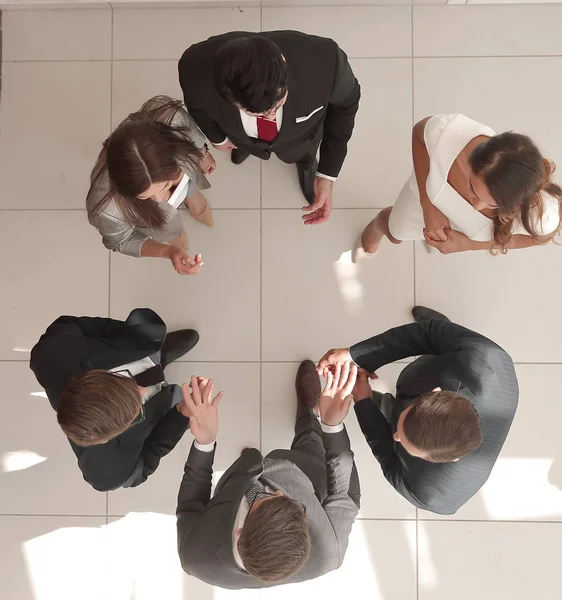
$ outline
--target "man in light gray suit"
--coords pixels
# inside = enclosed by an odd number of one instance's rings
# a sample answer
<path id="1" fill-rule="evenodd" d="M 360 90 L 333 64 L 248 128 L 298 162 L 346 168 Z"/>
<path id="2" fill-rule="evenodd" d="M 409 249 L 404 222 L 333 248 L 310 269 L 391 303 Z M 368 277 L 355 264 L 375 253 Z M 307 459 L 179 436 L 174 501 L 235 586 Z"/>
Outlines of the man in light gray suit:
<path id="1" fill-rule="evenodd" d="M 188 457 L 179 493 L 177 513 L 178 547 L 183 570 L 210 584 L 230 589 L 270 587 L 282 583 L 294 583 L 311 579 L 338 568 L 343 561 L 352 525 L 359 509 L 360 497 L 359 481 L 343 420 L 348 413 L 357 376 L 357 366 L 348 362 L 327 376 L 326 387 L 322 393 L 314 363 L 305 360 L 299 367 L 296 382 L 298 405 L 294 439 L 290 450 L 276 450 L 263 457 L 257 449 L 246 449 L 220 480 L 211 500 L 211 484 L 217 427 L 217 400 L 212 399 L 212 381 L 193 378 L 191 394 L 186 394 L 186 406 L 195 440 Z M 315 409 L 319 412 L 321 423 L 316 416 Z"/>

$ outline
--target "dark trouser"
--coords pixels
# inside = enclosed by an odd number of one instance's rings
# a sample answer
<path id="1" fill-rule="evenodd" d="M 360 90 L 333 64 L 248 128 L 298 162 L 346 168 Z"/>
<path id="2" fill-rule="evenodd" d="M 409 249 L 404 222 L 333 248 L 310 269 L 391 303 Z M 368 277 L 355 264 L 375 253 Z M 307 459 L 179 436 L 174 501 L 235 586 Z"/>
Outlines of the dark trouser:
<path id="1" fill-rule="evenodd" d="M 318 419 L 311 408 L 299 407 L 297 413 L 297 417 L 295 425 L 295 436 L 291 445 L 291 451 L 297 451 L 307 456 L 308 460 L 298 461 L 297 465 L 307 476 L 313 484 L 317 498 L 323 502 L 328 493 L 327 486 L 326 457 L 323 439 L 323 433 Z M 359 506 L 360 488 L 357 470 L 354 462 L 349 485 L 349 494 Z"/>

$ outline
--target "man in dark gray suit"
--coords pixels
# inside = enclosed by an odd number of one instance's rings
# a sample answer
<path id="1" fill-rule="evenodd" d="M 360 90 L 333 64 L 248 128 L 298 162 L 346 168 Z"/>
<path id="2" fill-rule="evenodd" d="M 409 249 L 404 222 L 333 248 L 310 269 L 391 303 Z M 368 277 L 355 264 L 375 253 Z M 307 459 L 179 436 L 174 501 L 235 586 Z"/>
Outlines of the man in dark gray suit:
<path id="1" fill-rule="evenodd" d="M 327 379 L 327 384 L 322 394 L 314 363 L 305 360 L 299 368 L 296 383 L 298 406 L 294 440 L 290 450 L 276 450 L 263 457 L 257 449 L 246 449 L 220 480 L 211 500 L 211 481 L 217 429 L 217 400 L 212 400 L 212 381 L 193 378 L 191 396 L 186 395 L 186 406 L 195 440 L 187 460 L 179 493 L 177 513 L 178 547 L 183 570 L 210 584 L 230 589 L 270 587 L 278 584 L 299 582 L 317 577 L 340 566 L 347 547 L 349 534 L 359 509 L 360 495 L 359 483 L 348 436 L 342 422 L 349 410 L 358 368 L 349 362 Z M 321 424 L 315 414 L 315 408 L 320 412 Z"/>
<path id="2" fill-rule="evenodd" d="M 412 310 L 416 323 L 395 328 L 345 349 L 330 350 L 320 361 L 318 368 L 324 370 L 351 359 L 360 367 L 357 388 L 355 411 L 362 430 L 387 479 L 400 494 L 419 508 L 442 514 L 453 514 L 473 496 L 487 480 L 508 434 L 518 404 L 518 385 L 512 360 L 502 348 L 483 336 L 453 323 L 436 311 L 417 306 Z M 402 371 L 396 385 L 396 395 L 373 393 L 368 382 L 369 375 L 382 366 L 410 356 L 420 356 Z"/>

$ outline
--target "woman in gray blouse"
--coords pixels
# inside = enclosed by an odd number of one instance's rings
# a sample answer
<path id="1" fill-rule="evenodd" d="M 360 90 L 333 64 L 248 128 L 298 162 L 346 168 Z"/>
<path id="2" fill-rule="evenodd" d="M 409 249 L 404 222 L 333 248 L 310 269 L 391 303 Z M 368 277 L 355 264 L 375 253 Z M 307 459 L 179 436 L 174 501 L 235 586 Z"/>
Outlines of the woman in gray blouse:
<path id="1" fill-rule="evenodd" d="M 105 142 L 91 175 L 91 185 L 86 202 L 89 222 L 98 229 L 107 248 L 133 257 L 161 257 L 170 259 L 178 274 L 197 274 L 203 264 L 200 253 L 193 258 L 189 255 L 186 237 L 178 207 L 184 202 L 194 218 L 212 227 L 212 217 L 206 200 L 199 190 L 211 187 L 204 175 L 215 171 L 216 164 L 206 145 L 204 136 L 180 102 L 165 96 L 157 96 L 147 101 L 138 112 L 132 114 L 120 124 Z"/>

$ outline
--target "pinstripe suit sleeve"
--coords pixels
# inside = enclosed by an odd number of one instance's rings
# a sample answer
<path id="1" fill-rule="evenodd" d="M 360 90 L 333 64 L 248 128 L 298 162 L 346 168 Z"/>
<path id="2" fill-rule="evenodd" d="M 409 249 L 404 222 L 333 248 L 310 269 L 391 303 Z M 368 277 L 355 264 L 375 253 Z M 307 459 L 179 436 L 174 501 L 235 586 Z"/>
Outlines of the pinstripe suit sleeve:
<path id="1" fill-rule="evenodd" d="M 323 507 L 331 523 L 338 542 L 338 567 L 342 564 L 348 544 L 348 540 L 354 520 L 358 513 L 360 505 L 360 493 L 359 482 L 350 445 L 348 434 L 345 429 L 337 433 L 323 433 L 323 440 L 326 453 L 326 462 L 328 495 L 323 503 Z"/>
<path id="2" fill-rule="evenodd" d="M 403 466 L 396 451 L 391 427 L 383 415 L 370 399 L 365 399 L 355 404 L 355 412 L 362 431 L 375 457 L 381 466 L 384 476 L 395 489 L 406 499 L 419 508 L 428 509 L 408 486 L 403 471 Z"/>
<path id="3" fill-rule="evenodd" d="M 210 500 L 214 457 L 217 444 L 212 452 L 202 452 L 192 445 L 188 458 L 185 465 L 184 474 L 178 496 L 178 504 L 176 512 L 177 520 L 178 548 L 180 559 L 183 555 L 183 548 L 196 521 L 203 512 Z"/>
<path id="4" fill-rule="evenodd" d="M 465 350 L 481 346 L 487 346 L 499 348 L 495 343 L 481 335 L 449 321 L 432 320 L 408 324 L 394 328 L 352 346 L 350 352 L 353 360 L 360 366 L 372 373 L 382 366 L 407 357 L 423 355 L 438 355 Z"/>

